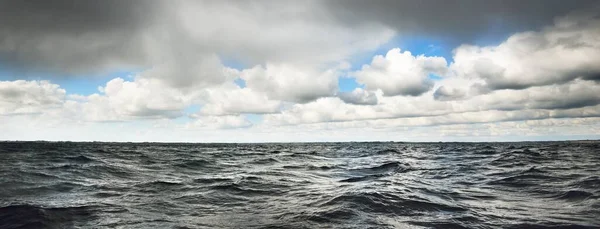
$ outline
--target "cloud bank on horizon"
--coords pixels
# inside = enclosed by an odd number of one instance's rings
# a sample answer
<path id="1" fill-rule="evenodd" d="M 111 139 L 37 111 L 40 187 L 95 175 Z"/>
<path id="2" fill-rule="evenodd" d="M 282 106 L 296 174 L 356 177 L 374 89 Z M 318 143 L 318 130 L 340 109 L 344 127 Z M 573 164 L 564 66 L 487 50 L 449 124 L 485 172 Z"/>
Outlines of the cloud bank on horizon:
<path id="1" fill-rule="evenodd" d="M 446 141 L 542 140 L 600 138 L 600 5 L 595 1 L 580 0 L 482 1 L 385 1 L 185 1 L 87 1 L 8 1 L 0 0 L 0 140 L 186 141 L 190 142 L 335 141 L 365 140 Z"/>

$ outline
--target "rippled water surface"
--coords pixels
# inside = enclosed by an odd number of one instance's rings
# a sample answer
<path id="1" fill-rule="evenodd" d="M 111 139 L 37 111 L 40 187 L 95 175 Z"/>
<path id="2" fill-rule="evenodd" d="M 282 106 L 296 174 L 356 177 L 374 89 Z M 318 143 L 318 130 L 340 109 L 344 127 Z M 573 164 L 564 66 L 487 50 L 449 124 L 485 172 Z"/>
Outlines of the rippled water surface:
<path id="1" fill-rule="evenodd" d="M 295 144 L 162 144 L 6 142 L 0 144 L 0 228 L 298 228 L 541 228 L 600 228 L 600 142 L 496 143 L 329 143 Z"/>

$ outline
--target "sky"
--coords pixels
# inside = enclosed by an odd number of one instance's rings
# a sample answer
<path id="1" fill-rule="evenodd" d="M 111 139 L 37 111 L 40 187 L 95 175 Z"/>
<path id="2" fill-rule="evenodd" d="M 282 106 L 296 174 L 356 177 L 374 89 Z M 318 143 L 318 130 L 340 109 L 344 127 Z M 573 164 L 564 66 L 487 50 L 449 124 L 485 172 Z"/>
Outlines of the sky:
<path id="1" fill-rule="evenodd" d="M 139 142 L 265 142 L 370 141 L 518 141 L 600 139 L 600 3 L 592 0 L 512 0 L 336 1 L 214 1 L 172 0 L 94 1 L 90 0 L 14 1 L 0 0 L 0 140 L 100 141 Z"/>

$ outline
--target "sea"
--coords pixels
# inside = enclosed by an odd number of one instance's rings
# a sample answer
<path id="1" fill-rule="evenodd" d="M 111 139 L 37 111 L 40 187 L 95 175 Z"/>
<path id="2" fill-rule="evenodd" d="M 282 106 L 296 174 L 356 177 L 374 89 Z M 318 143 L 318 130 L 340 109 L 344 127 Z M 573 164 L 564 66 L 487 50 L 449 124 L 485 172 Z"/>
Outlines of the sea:
<path id="1" fill-rule="evenodd" d="M 563 142 L 441 143 L 363 142 L 323 143 L 207 144 L 67 142 L 0 142 L 0 228 L 513 228 L 600 228 L 600 141 L 568 141 Z"/>

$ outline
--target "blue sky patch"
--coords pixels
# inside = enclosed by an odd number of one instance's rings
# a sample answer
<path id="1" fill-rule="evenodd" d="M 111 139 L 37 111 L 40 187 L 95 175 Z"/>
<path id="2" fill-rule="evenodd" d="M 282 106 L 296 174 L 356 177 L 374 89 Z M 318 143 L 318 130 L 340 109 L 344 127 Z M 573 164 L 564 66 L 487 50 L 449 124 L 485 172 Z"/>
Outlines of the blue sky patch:
<path id="1" fill-rule="evenodd" d="M 338 83 L 339 91 L 343 92 L 347 92 L 352 91 L 356 88 L 364 88 L 364 85 L 359 84 L 354 77 L 341 77 L 338 79 Z"/>

